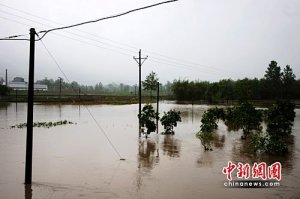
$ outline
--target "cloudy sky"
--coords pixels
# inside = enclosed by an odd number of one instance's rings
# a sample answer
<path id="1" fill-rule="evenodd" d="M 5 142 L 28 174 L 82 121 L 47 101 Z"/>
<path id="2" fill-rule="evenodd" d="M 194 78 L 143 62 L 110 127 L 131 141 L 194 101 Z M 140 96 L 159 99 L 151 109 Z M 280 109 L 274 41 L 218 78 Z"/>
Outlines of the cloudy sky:
<path id="1" fill-rule="evenodd" d="M 114 82 L 121 83 L 136 84 L 138 80 L 138 66 L 132 56 L 138 57 L 138 50 L 142 48 L 142 56 L 148 56 L 142 67 L 143 78 L 152 71 L 156 72 L 162 83 L 176 79 L 202 80 L 215 81 L 226 78 L 237 79 L 247 77 L 251 78 L 255 77 L 262 78 L 270 60 L 276 60 L 280 66 L 291 65 L 298 79 L 300 76 L 300 0 L 179 0 L 179 1 L 140 11 L 121 17 L 70 29 L 52 32 L 46 35 L 42 42 L 36 42 L 36 58 L 35 79 L 64 77 L 58 67 L 45 48 L 44 44 L 69 79 L 83 84 L 108 83 Z M 29 34 L 29 29 L 34 28 L 39 31 L 105 17 L 162 1 L 156 0 L 42 0 L 0 0 L 0 38 L 22 34 Z M 28 80 L 28 69 L 29 41 L 0 41 L 0 77 L 4 77 L 5 69 L 8 69 L 9 79 L 16 76 L 21 76 Z"/>

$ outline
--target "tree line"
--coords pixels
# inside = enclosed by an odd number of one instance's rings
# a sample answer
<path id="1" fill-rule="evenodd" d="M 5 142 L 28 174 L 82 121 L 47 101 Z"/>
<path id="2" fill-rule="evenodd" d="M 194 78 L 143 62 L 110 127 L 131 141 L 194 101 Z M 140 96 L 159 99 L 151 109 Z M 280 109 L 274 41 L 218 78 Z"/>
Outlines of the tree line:
<path id="1" fill-rule="evenodd" d="M 47 85 L 49 91 L 58 91 L 60 87 L 60 82 L 61 84 L 62 91 L 70 92 L 74 92 L 75 90 L 77 93 L 80 87 L 81 92 L 84 93 L 92 94 L 111 93 L 126 93 L 137 94 L 138 92 L 138 86 L 136 85 L 131 85 L 120 83 L 115 83 L 103 84 L 100 82 L 94 85 L 82 85 L 75 81 L 69 82 L 71 83 L 65 82 L 62 78 L 61 83 L 59 78 L 55 80 L 46 78 L 44 78 L 44 79 L 36 81 L 36 83 L 41 84 Z M 161 85 L 161 91 L 164 92 L 171 92 L 171 84 L 172 83 L 168 82 L 165 84 Z M 144 88 L 143 88 L 145 90 L 149 90 Z"/>
<path id="2" fill-rule="evenodd" d="M 291 67 L 288 65 L 282 69 L 278 65 L 276 61 L 271 61 L 267 69 L 263 78 L 259 79 L 256 78 L 252 79 L 247 78 L 241 79 L 235 81 L 231 79 L 224 79 L 217 82 L 200 81 L 178 80 L 174 80 L 172 87 L 174 95 L 177 100 L 205 100 L 211 103 L 217 103 L 221 101 L 236 100 L 262 100 L 285 99 L 300 99 L 300 79 L 296 80 L 296 77 Z"/>

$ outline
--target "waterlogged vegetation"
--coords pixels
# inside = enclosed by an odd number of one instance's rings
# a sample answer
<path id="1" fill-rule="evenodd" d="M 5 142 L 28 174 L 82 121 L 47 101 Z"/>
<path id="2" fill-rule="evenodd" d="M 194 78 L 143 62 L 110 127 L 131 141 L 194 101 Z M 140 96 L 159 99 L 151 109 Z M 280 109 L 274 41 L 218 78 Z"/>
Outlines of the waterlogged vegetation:
<path id="1" fill-rule="evenodd" d="M 33 127 L 37 127 L 39 128 L 43 127 L 44 128 L 49 128 L 63 125 L 72 124 L 77 124 L 70 121 L 64 120 L 60 120 L 62 121 L 52 122 L 35 122 L 33 123 Z M 27 123 L 23 123 L 19 124 L 16 125 L 10 127 L 12 128 L 25 128 L 27 127 Z"/>
<path id="2" fill-rule="evenodd" d="M 146 138 L 152 131 L 153 133 L 156 129 L 156 126 L 155 121 L 157 116 L 152 105 L 151 104 L 147 104 L 142 108 L 141 115 L 138 115 L 139 118 L 141 123 L 141 127 L 142 127 L 144 133 L 145 127 L 146 129 Z"/>
<path id="3" fill-rule="evenodd" d="M 142 108 L 141 115 L 138 115 L 139 118 L 141 123 L 142 131 L 146 134 L 146 138 L 150 133 L 155 131 L 157 128 L 156 122 L 154 121 L 159 120 L 159 116 L 155 111 L 152 105 L 151 104 L 147 104 Z M 163 134 L 170 134 L 174 135 L 175 134 L 174 129 L 174 127 L 176 127 L 178 122 L 182 122 L 181 121 L 180 111 L 177 111 L 173 109 L 172 109 L 167 112 L 164 112 L 164 114 L 160 120 L 161 124 L 164 126 L 164 130 Z"/>
<path id="4" fill-rule="evenodd" d="M 288 145 L 290 136 L 292 132 L 292 128 L 295 116 L 295 104 L 288 101 L 279 101 L 266 110 L 257 110 L 251 103 L 245 102 L 233 107 L 224 108 L 212 108 L 207 110 L 202 116 L 200 130 L 196 135 L 200 140 L 205 150 L 212 150 L 211 143 L 214 139 L 216 134 L 215 130 L 218 128 L 218 120 L 220 119 L 224 122 L 228 129 L 228 131 L 237 131 L 241 129 L 243 132 L 242 139 L 247 140 L 249 152 L 257 153 L 278 154 L 284 154 L 288 152 Z M 267 124 L 267 128 L 264 133 L 262 126 L 263 121 Z"/>
<path id="5" fill-rule="evenodd" d="M 165 112 L 164 113 L 164 114 L 160 120 L 162 125 L 164 126 L 165 132 L 162 134 L 174 134 L 174 130 L 172 129 L 177 126 L 177 122 L 181 122 L 181 118 L 180 114 L 181 114 L 180 112 L 173 109 L 169 110 L 171 111 Z"/>
<path id="6" fill-rule="evenodd" d="M 196 135 L 201 141 L 202 145 L 203 145 L 205 150 L 212 150 L 211 146 L 211 142 L 215 137 L 215 131 L 218 127 L 217 123 L 219 119 L 224 117 L 224 110 L 222 109 L 216 108 L 213 108 L 206 110 L 202 117 L 201 122 L 202 123 L 200 127 L 201 129 Z"/>

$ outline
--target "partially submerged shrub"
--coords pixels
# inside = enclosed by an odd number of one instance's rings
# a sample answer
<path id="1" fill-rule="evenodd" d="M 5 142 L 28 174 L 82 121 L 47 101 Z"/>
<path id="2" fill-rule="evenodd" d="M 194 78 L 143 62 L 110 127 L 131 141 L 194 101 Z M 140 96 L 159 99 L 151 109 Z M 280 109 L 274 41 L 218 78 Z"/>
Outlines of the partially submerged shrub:
<path id="1" fill-rule="evenodd" d="M 224 113 L 223 109 L 218 108 L 216 107 L 217 108 L 212 108 L 205 111 L 202 117 L 201 122 L 200 130 L 196 135 L 201 141 L 202 145 L 203 145 L 205 150 L 212 150 L 211 146 L 211 142 L 214 138 L 213 133 L 214 129 L 215 131 L 218 127 L 217 122 L 220 118 L 224 118 Z"/>
<path id="2" fill-rule="evenodd" d="M 205 151 L 210 150 L 212 150 L 211 143 L 214 139 L 215 136 L 214 136 L 213 132 L 199 131 L 196 135 L 196 137 L 200 139 L 201 143 L 203 146 Z"/>
<path id="3" fill-rule="evenodd" d="M 271 107 L 267 112 L 267 119 L 266 117 L 267 126 L 268 142 L 266 146 L 266 152 L 270 153 L 271 154 L 282 154 L 287 152 L 288 151 L 287 140 L 289 136 L 290 136 L 292 132 L 292 128 L 295 116 L 295 104 L 287 101 L 279 101 Z"/>
<path id="4" fill-rule="evenodd" d="M 164 134 L 174 134 L 174 132 L 173 128 L 177 126 L 177 122 L 181 122 L 181 120 L 180 111 L 176 111 L 173 109 L 172 109 L 166 113 L 165 111 L 164 114 L 161 119 L 161 123 L 164 127 L 165 130 Z"/>
<path id="5" fill-rule="evenodd" d="M 229 130 L 236 130 L 242 129 L 244 134 L 241 138 L 245 139 L 250 138 L 249 147 L 254 152 L 265 152 L 271 154 L 283 154 L 288 152 L 288 138 L 292 132 L 292 128 L 295 116 L 295 104 L 287 101 L 279 101 L 266 111 L 257 110 L 253 105 L 247 102 L 233 107 L 228 108 L 225 110 L 216 108 L 208 109 L 203 115 L 201 121 L 201 130 L 197 134 L 198 137 L 206 150 L 211 150 L 210 142 L 214 139 L 213 133 L 218 127 L 217 123 L 218 119 L 222 119 L 227 126 Z M 267 129 L 265 133 L 262 130 L 261 124 L 263 120 L 263 114 L 267 125 Z"/>
<path id="6" fill-rule="evenodd" d="M 242 129 L 244 134 L 242 138 L 246 139 L 248 135 L 252 133 L 253 132 L 261 130 L 262 126 L 261 128 L 262 116 L 263 116 L 262 111 L 255 109 L 255 108 L 251 103 L 245 102 L 237 106 L 231 107 L 226 109 L 225 114 L 224 121 L 226 125 L 227 125 L 229 130 L 238 131 L 236 130 Z"/>
<path id="7" fill-rule="evenodd" d="M 146 135 L 146 136 L 152 132 L 153 132 L 157 129 L 156 128 L 155 120 L 157 116 L 152 105 L 150 104 L 146 104 L 143 108 L 141 112 L 141 115 L 138 115 L 139 119 L 140 117 L 141 126 L 147 128 Z"/>

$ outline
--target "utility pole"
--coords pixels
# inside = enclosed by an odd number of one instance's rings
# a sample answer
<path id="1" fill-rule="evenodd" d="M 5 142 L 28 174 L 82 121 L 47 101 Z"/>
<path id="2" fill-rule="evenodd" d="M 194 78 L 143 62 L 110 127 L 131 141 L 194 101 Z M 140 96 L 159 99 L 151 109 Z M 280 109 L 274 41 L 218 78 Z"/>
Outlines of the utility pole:
<path id="1" fill-rule="evenodd" d="M 63 78 L 59 77 L 59 99 L 61 103 L 61 85 L 62 79 Z"/>
<path id="2" fill-rule="evenodd" d="M 5 79 L 6 87 L 8 87 L 8 73 L 6 68 L 6 78 Z"/>
<path id="3" fill-rule="evenodd" d="M 79 94 L 78 92 L 79 101 L 79 105 L 81 101 L 81 89 L 79 87 Z"/>
<path id="4" fill-rule="evenodd" d="M 159 94 L 160 90 L 159 92 L 159 87 L 160 85 L 158 81 L 157 83 L 157 107 L 156 118 L 157 132 L 158 135 L 158 127 L 159 113 Z"/>
<path id="5" fill-rule="evenodd" d="M 139 67 L 139 137 L 141 137 L 141 123 L 140 119 L 141 113 L 141 67 L 142 65 L 148 57 L 148 56 L 144 58 L 141 57 L 141 50 L 139 50 L 139 57 L 137 58 L 133 57 L 136 62 L 138 63 Z M 142 61 L 143 59 L 143 63 Z"/>
<path id="6" fill-rule="evenodd" d="M 29 66 L 29 72 L 28 93 L 28 99 L 27 120 L 27 128 L 26 149 L 26 153 L 25 174 L 25 184 L 31 184 L 32 182 L 32 157 L 33 137 L 33 110 L 34 82 L 34 65 L 35 45 L 35 35 L 36 33 L 34 28 L 30 28 L 30 45 Z"/>

